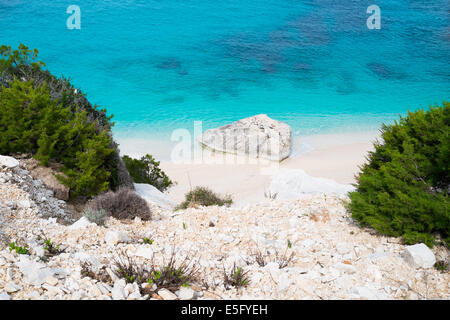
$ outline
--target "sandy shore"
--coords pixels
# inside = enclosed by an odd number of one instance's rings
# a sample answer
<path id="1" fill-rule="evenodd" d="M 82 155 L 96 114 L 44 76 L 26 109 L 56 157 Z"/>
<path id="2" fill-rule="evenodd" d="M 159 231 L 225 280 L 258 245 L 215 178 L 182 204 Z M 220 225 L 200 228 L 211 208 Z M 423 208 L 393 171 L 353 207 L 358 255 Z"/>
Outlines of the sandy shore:
<path id="1" fill-rule="evenodd" d="M 271 162 L 251 163 L 246 159 L 232 155 L 216 154 L 204 151 L 202 160 L 197 163 L 176 163 L 168 158 L 168 147 L 173 148 L 175 143 L 164 144 L 160 141 L 137 140 L 129 141 L 119 140 L 122 153 L 137 157 L 149 152 L 161 160 L 161 167 L 176 184 L 166 192 L 175 202 L 181 202 L 184 198 L 184 194 L 189 191 L 191 187 L 200 186 L 207 186 L 219 193 L 232 195 L 235 205 L 241 205 L 259 202 L 265 200 L 264 193 L 270 182 L 270 174 L 279 168 L 303 169 L 307 173 L 312 176 L 332 179 L 340 183 L 349 184 L 354 182 L 354 176 L 358 171 L 358 166 L 364 163 L 367 152 L 373 148 L 373 141 L 380 135 L 376 132 L 361 132 L 363 133 L 318 135 L 298 137 L 294 138 L 292 156 L 279 164 Z"/>

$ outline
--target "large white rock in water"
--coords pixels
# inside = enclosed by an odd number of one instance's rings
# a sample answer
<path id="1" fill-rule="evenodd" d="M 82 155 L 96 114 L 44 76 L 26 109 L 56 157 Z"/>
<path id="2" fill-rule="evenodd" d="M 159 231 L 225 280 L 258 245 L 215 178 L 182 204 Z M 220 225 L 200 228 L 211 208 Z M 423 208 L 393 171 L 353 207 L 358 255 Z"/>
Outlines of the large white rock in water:
<path id="1" fill-rule="evenodd" d="M 0 166 L 3 166 L 11 169 L 16 167 L 19 166 L 19 161 L 12 157 L 6 156 L 1 156 L 0 154 Z"/>
<path id="2" fill-rule="evenodd" d="M 305 194 L 329 194 L 344 195 L 356 189 L 352 186 L 338 183 L 333 180 L 324 178 L 318 178 L 310 176 L 301 169 L 279 169 L 272 177 L 269 188 L 266 192 L 271 196 L 279 200 L 290 200 L 297 199 Z"/>
<path id="3" fill-rule="evenodd" d="M 280 161 L 290 156 L 291 148 L 291 135 L 292 131 L 290 126 L 279 121 L 271 119 L 266 114 L 262 114 L 246 118 L 218 128 L 205 131 L 204 134 L 197 139 L 201 144 L 213 150 L 241 155 L 248 155 L 255 158 L 263 158 L 276 161 Z"/>
<path id="4" fill-rule="evenodd" d="M 433 267 L 436 262 L 436 259 L 434 254 L 425 244 L 421 243 L 410 246 L 407 246 L 404 251 L 403 254 L 404 259 L 411 265 L 416 268 L 429 268 Z"/>
<path id="5" fill-rule="evenodd" d="M 141 197 L 146 200 L 146 201 L 164 208 L 171 209 L 177 204 L 166 195 L 160 191 L 152 185 L 148 184 L 134 184 L 135 188 L 135 192 Z"/>

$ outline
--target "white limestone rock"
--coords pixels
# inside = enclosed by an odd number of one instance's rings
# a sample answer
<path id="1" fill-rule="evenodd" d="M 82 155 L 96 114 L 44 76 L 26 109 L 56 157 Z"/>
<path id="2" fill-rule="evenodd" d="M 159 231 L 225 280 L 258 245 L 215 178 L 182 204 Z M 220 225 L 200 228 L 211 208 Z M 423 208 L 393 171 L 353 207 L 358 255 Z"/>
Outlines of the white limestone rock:
<path id="1" fill-rule="evenodd" d="M 98 259 L 94 256 L 90 255 L 85 252 L 81 251 L 74 253 L 73 257 L 78 260 L 82 263 L 88 263 L 97 271 L 101 264 Z"/>
<path id="2" fill-rule="evenodd" d="M 10 296 L 5 292 L 1 292 L 3 293 L 0 293 L 0 301 L 10 300 Z"/>
<path id="3" fill-rule="evenodd" d="M 69 227 L 70 230 L 74 230 L 86 228 L 94 224 L 90 222 L 87 217 L 84 216 L 70 226 Z"/>
<path id="4" fill-rule="evenodd" d="M 218 128 L 205 131 L 203 135 L 197 139 L 199 143 L 213 150 L 241 155 L 248 155 L 254 158 L 263 158 L 275 161 L 280 161 L 290 156 L 291 148 L 291 139 L 292 131 L 290 126 L 282 122 L 270 118 L 265 114 L 260 114 L 240 120 L 230 124 Z"/>
<path id="5" fill-rule="evenodd" d="M 108 231 L 106 234 L 105 238 L 105 242 L 110 245 L 115 245 L 121 242 L 127 242 L 130 240 L 125 232 L 121 231 Z"/>
<path id="6" fill-rule="evenodd" d="M 153 250 L 150 248 L 143 247 L 139 247 L 135 252 L 134 255 L 147 259 L 151 260 L 153 257 Z"/>
<path id="7" fill-rule="evenodd" d="M 134 292 L 130 294 L 127 298 L 127 300 L 141 300 L 142 298 L 142 297 L 139 291 L 134 291 Z"/>
<path id="8" fill-rule="evenodd" d="M 45 283 L 46 283 L 52 286 L 56 286 L 58 283 L 58 279 L 55 277 L 51 276 L 51 277 L 46 278 Z"/>
<path id="9" fill-rule="evenodd" d="M 158 291 L 157 294 L 165 300 L 176 300 L 178 297 L 173 293 L 166 289 L 162 289 Z"/>
<path id="10" fill-rule="evenodd" d="M 19 206 L 25 209 L 27 209 L 31 207 L 31 202 L 28 200 L 19 200 L 18 203 Z"/>
<path id="11" fill-rule="evenodd" d="M 126 298 L 125 291 L 124 289 L 126 285 L 125 280 L 121 279 L 115 281 L 114 286 L 111 291 L 113 301 L 114 300 L 125 300 Z"/>
<path id="12" fill-rule="evenodd" d="M 284 168 L 279 170 L 272 176 L 269 188 L 267 192 L 272 195 L 278 200 L 292 200 L 299 199 L 306 194 L 327 194 L 344 195 L 354 190 L 354 186 L 348 185 L 340 184 L 330 179 L 322 178 L 318 178 L 310 176 L 304 171 L 300 169 L 288 169 Z"/>
<path id="13" fill-rule="evenodd" d="M 17 265 L 22 273 L 24 277 L 24 281 L 29 284 L 36 286 L 41 286 L 45 282 L 47 278 L 52 277 L 54 274 L 53 270 L 47 267 L 43 264 L 35 262 L 31 260 L 26 257 L 21 256 L 20 260 Z"/>
<path id="14" fill-rule="evenodd" d="M 349 274 L 353 274 L 357 272 L 357 269 L 352 265 L 350 265 L 342 263 L 337 263 L 334 267 L 341 272 L 341 274 L 345 273 Z"/>
<path id="15" fill-rule="evenodd" d="M 282 293 L 286 291 L 292 283 L 293 281 L 289 278 L 288 274 L 284 273 L 285 274 L 282 274 L 278 281 L 278 284 L 277 289 L 279 293 Z"/>
<path id="16" fill-rule="evenodd" d="M 192 289 L 188 287 L 182 287 L 178 290 L 177 294 L 179 299 L 182 300 L 190 300 L 194 299 L 195 293 L 196 292 Z"/>
<path id="17" fill-rule="evenodd" d="M 18 292 L 16 291 L 22 290 L 22 286 L 18 285 L 13 282 L 8 282 L 5 287 L 4 289 L 7 293 L 11 293 Z"/>
<path id="18" fill-rule="evenodd" d="M 411 246 L 407 246 L 404 251 L 403 254 L 404 259 L 412 266 L 416 268 L 429 268 L 433 267 L 436 262 L 436 258 L 433 252 L 424 244 L 420 243 L 421 244 L 416 244 Z"/>
<path id="19" fill-rule="evenodd" d="M 350 251 L 350 247 L 347 243 L 343 242 L 341 242 L 336 244 L 336 250 L 340 255 L 344 255 L 349 253 Z"/>
<path id="20" fill-rule="evenodd" d="M 377 292 L 367 287 L 363 286 L 358 286 L 353 289 L 353 293 L 364 299 L 371 300 L 376 300 L 380 299 L 380 298 L 377 293 Z"/>
<path id="21" fill-rule="evenodd" d="M 0 166 L 6 167 L 7 168 L 12 169 L 18 166 L 19 166 L 19 161 L 12 157 L 6 156 L 1 156 L 0 154 Z"/>
<path id="22" fill-rule="evenodd" d="M 176 205 L 176 203 L 166 195 L 160 191 L 152 185 L 148 184 L 138 184 L 134 184 L 136 193 L 141 197 L 147 201 L 160 207 L 168 209 L 173 209 Z"/>

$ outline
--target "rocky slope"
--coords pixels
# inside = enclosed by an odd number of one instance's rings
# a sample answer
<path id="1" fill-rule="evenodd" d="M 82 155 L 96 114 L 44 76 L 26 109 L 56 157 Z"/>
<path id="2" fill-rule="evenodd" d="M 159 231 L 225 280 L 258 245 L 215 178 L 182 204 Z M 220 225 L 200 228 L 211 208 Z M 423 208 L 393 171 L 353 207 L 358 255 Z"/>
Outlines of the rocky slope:
<path id="1" fill-rule="evenodd" d="M 380 236 L 367 229 L 362 229 L 351 220 L 343 205 L 346 196 L 306 195 L 300 199 L 279 201 L 271 200 L 252 206 L 228 208 L 219 207 L 193 208 L 176 212 L 152 204 L 155 220 L 144 222 L 139 220 L 121 221 L 111 218 L 101 227 L 83 218 L 75 222 L 66 210 L 65 202 L 54 198 L 51 191 L 46 189 L 40 181 L 34 179 L 13 159 L 4 157 L 0 163 L 0 299 L 408 299 L 450 299 L 450 274 L 429 266 L 436 260 L 448 260 L 449 251 L 442 247 L 434 247 L 431 251 L 420 246 L 408 247 L 401 244 L 399 239 Z M 196 265 L 201 271 L 199 281 L 174 293 L 164 289 L 147 291 L 148 285 L 127 284 L 112 272 L 118 253 L 125 252 L 139 263 L 160 265 L 170 257 L 174 247 L 179 260 L 186 256 L 199 259 Z M 229 271 L 234 263 L 248 272 L 249 284 L 246 288 L 226 290 L 223 284 L 224 269 Z M 51 256 L 44 250 L 43 237 L 50 240 L 64 252 Z M 89 264 L 96 274 L 104 274 L 103 282 L 85 275 L 83 267 Z M 29 254 L 20 254 L 9 250 L 8 245 L 12 243 L 29 248 Z M 144 237 L 153 240 L 152 244 L 144 243 Z"/>

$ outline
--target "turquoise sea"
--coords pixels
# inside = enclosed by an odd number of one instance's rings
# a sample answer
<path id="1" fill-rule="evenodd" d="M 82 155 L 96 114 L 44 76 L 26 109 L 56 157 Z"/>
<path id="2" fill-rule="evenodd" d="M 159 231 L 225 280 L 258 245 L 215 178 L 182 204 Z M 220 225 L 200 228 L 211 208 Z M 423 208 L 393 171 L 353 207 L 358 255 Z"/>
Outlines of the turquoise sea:
<path id="1" fill-rule="evenodd" d="M 0 0 L 0 43 L 16 47 L 21 43 L 40 50 L 40 57 L 52 73 L 69 77 L 85 93 L 91 102 L 105 108 L 114 115 L 114 134 L 120 137 L 151 137 L 157 139 L 170 139 L 170 133 L 177 128 L 193 129 L 193 120 L 203 121 L 203 129 L 215 127 L 261 112 L 291 125 L 296 135 L 376 130 L 382 122 L 391 122 L 400 114 L 450 99 L 450 33 L 449 18 L 450 2 L 446 0 L 340 0 L 225 0 L 221 1 L 199 0 Z M 81 10 L 81 30 L 69 30 L 66 26 L 67 6 L 77 4 Z M 369 30 L 366 25 L 368 6 L 377 4 L 381 10 L 381 30 Z"/>

